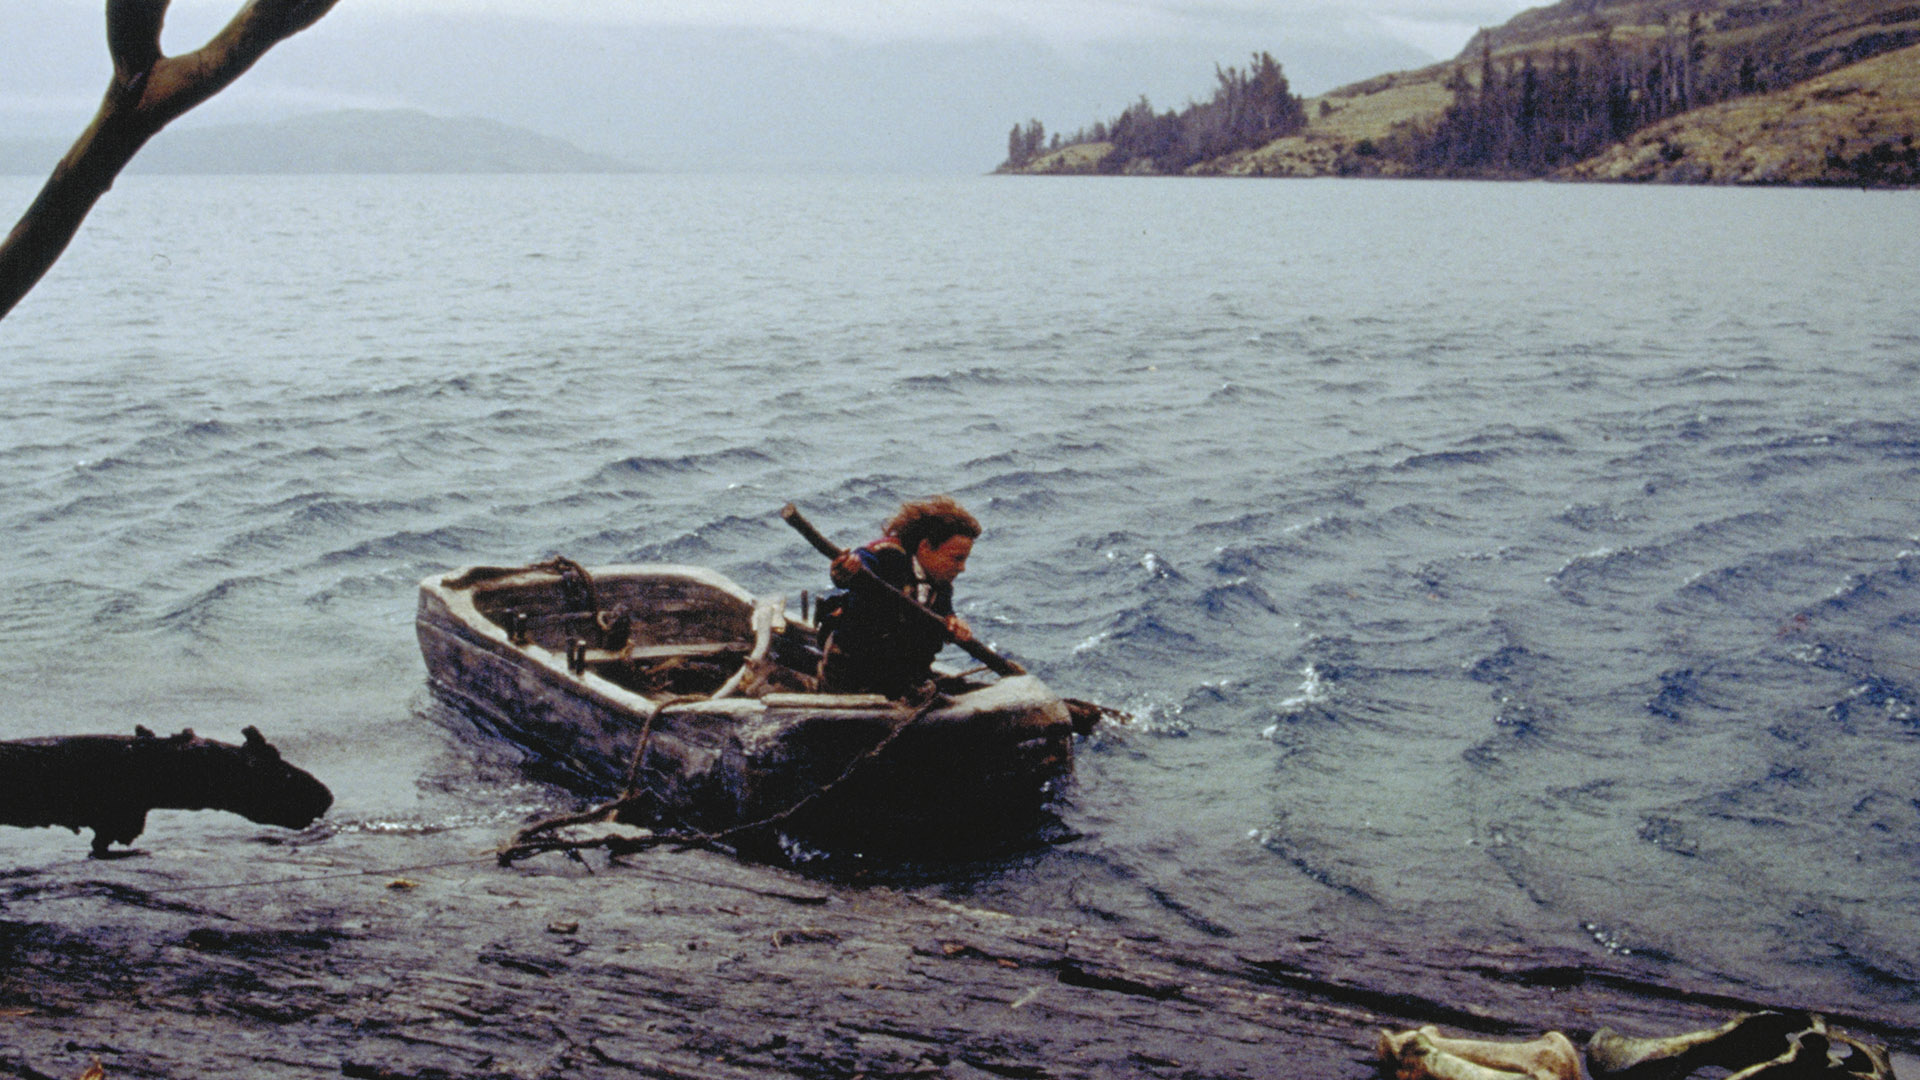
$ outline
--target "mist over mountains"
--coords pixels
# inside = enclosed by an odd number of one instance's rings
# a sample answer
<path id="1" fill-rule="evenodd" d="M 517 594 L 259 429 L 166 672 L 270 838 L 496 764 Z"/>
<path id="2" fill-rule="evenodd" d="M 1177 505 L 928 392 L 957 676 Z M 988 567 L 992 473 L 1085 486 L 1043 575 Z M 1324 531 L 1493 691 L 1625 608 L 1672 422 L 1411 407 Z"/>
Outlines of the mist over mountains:
<path id="1" fill-rule="evenodd" d="M 178 174 L 583 173 L 620 173 L 637 171 L 634 165 L 608 155 L 590 153 L 562 140 L 488 119 L 437 117 L 415 110 L 339 110 L 268 122 L 222 124 L 162 132 L 130 163 L 128 174 Z M 0 140 L 0 174 L 45 174 L 66 149 L 66 140 L 47 138 Z"/>
<path id="2" fill-rule="evenodd" d="M 651 170 L 985 173 L 999 161 L 1008 123 L 1034 115 L 1086 123 L 1120 109 L 1143 91 L 1168 104 L 1210 92 L 1213 64 L 1245 64 L 1251 52 L 1269 49 L 1304 93 L 1435 59 L 1365 20 L 1327 16 L 1274 18 L 1246 11 L 1218 21 L 1189 21 L 1159 37 L 1117 35 L 1058 41 L 1016 31 L 968 36 L 868 37 L 752 26 L 585 25 L 482 12 L 457 15 L 368 3 L 341 5 L 321 23 L 279 46 L 234 86 L 173 125 L 143 155 L 196 128 L 343 110 L 418 110 L 437 116 L 484 117 L 560 139 L 580 149 Z M 91 116 L 110 73 L 98 2 L 7 0 L 6 39 L 0 50 L 0 139 L 28 136 L 72 141 Z M 203 41 L 235 4 L 176 4 L 168 23 L 168 49 L 178 51 Z"/>

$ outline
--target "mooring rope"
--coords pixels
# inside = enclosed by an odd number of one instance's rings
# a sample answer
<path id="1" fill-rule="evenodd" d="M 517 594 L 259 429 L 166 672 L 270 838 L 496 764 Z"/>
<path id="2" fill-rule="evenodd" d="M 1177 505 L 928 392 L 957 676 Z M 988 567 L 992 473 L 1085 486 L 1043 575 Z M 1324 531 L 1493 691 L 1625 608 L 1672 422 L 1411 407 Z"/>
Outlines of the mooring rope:
<path id="1" fill-rule="evenodd" d="M 602 846 L 617 855 L 659 846 L 723 846 L 728 838 L 770 827 L 788 819 L 847 780 L 863 765 L 877 757 L 914 723 L 948 701 L 945 697 L 937 694 L 903 718 L 872 747 L 855 757 L 840 774 L 780 811 L 761 819 L 715 831 L 659 829 L 644 837 L 605 836 L 589 840 L 537 839 L 539 834 L 574 825 L 604 821 L 639 800 L 640 794 L 630 793 L 617 800 L 575 814 L 540 822 L 519 831 L 513 843 L 498 850 L 499 864 L 505 866 L 527 857 L 550 851 L 574 852 Z"/>

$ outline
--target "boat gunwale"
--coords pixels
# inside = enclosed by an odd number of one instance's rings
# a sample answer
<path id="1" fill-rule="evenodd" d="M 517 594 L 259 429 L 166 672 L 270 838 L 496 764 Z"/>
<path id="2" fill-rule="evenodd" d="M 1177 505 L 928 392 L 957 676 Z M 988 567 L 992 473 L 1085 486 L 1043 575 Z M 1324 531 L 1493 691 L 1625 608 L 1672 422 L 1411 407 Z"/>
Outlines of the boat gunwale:
<path id="1" fill-rule="evenodd" d="M 448 573 L 432 575 L 421 582 L 421 591 L 435 596 L 446 608 L 452 624 L 448 629 L 478 645 L 511 662 L 516 655 L 539 666 L 550 681 L 578 688 L 606 701 L 613 711 L 644 717 L 661 711 L 660 703 L 623 686 L 591 670 L 576 673 L 569 666 L 565 655 L 531 642 L 515 643 L 506 628 L 481 611 L 473 598 L 483 587 L 530 583 L 523 579 L 535 576 L 559 577 L 559 572 L 538 567 L 519 568 L 510 573 L 461 586 L 450 586 L 445 583 L 468 575 L 476 567 L 462 567 Z M 704 583 L 720 585 L 725 591 L 744 593 L 738 586 L 699 567 L 685 567 L 719 579 Z M 424 609 L 416 618 L 416 623 L 428 621 Z M 643 567 L 666 566 L 671 564 L 635 564 Z"/>
<path id="2" fill-rule="evenodd" d="M 769 695 L 773 701 L 747 696 L 686 700 L 658 699 L 633 691 L 591 669 L 575 673 L 565 655 L 535 643 L 514 643 L 506 628 L 479 609 L 474 595 L 491 587 L 535 584 L 529 578 L 559 578 L 559 571 L 540 566 L 510 568 L 504 573 L 456 586 L 446 584 L 487 568 L 475 565 L 431 575 L 421 581 L 420 590 L 441 600 L 457 633 L 509 661 L 517 655 L 537 664 L 549 680 L 602 699 L 605 707 L 643 720 L 650 715 L 763 717 L 771 721 L 795 721 L 824 714 L 846 717 L 898 718 L 915 710 L 910 703 L 877 696 L 782 691 Z M 1021 707 L 1019 698 L 1027 708 L 1061 699 L 1031 674 L 1003 678 L 953 696 L 947 704 L 923 714 L 920 722 L 961 722 L 980 713 Z M 753 610 L 760 600 L 723 574 L 699 565 L 673 563 L 627 563 L 587 568 L 596 580 L 631 578 L 677 579 L 715 588 Z M 421 610 L 415 622 L 427 622 L 427 611 Z M 811 623 L 789 617 L 792 621 L 811 628 Z M 855 703 L 853 696 L 872 699 Z"/>

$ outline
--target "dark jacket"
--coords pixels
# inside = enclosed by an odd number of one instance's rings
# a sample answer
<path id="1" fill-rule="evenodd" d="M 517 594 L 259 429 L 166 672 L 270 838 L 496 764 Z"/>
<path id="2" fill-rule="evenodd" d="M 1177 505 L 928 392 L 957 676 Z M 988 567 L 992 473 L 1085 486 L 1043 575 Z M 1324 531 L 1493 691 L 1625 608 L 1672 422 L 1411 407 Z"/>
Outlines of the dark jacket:
<path id="1" fill-rule="evenodd" d="M 875 595 L 873 586 L 849 579 L 841 581 L 836 573 L 836 584 L 847 590 L 837 601 L 838 612 L 825 618 L 828 635 L 822 671 L 823 689 L 833 692 L 873 692 L 901 698 L 931 678 L 931 664 L 947 640 L 942 629 L 885 596 Z M 887 587 L 910 596 L 943 617 L 953 614 L 952 586 L 923 580 L 913 559 L 897 541 L 887 537 L 855 550 L 860 559 Z"/>

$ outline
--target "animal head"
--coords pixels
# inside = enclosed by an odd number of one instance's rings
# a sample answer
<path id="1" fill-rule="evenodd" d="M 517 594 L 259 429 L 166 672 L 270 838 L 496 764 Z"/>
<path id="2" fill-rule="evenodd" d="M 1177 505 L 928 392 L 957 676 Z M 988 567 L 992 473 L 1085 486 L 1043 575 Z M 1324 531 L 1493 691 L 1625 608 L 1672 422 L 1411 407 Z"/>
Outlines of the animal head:
<path id="1" fill-rule="evenodd" d="M 255 822 L 302 829 L 325 813 L 333 801 L 330 790 L 310 774 L 285 762 L 276 748 L 265 740 L 256 727 L 243 728 L 244 743 L 239 746 L 198 738 L 190 728 L 168 737 L 160 737 L 144 727 L 136 727 L 133 744 L 136 757 L 149 758 L 165 779 L 163 801 L 154 801 L 153 806 L 186 809 L 217 809 L 237 813 Z"/>

